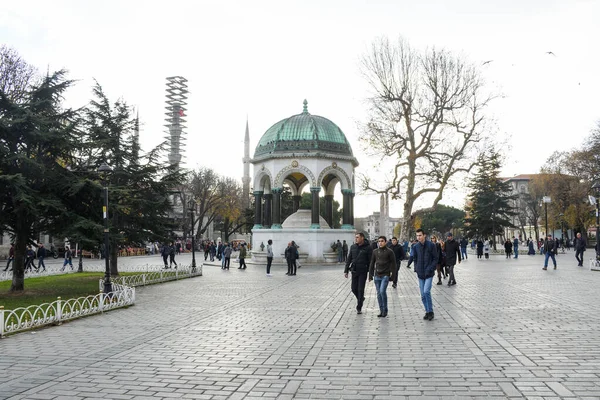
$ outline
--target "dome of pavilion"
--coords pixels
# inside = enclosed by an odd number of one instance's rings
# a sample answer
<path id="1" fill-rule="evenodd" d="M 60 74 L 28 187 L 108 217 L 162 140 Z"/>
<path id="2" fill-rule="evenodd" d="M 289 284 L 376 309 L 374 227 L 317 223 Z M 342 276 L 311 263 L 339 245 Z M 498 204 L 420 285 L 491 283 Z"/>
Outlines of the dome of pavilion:
<path id="1" fill-rule="evenodd" d="M 352 149 L 345 135 L 337 125 L 328 119 L 320 116 L 309 114 L 307 107 L 307 101 L 304 100 L 303 112 L 277 122 L 266 131 L 258 143 L 255 151 L 254 158 L 265 158 L 276 153 L 291 153 L 298 154 L 307 153 L 339 155 L 353 157 Z"/>

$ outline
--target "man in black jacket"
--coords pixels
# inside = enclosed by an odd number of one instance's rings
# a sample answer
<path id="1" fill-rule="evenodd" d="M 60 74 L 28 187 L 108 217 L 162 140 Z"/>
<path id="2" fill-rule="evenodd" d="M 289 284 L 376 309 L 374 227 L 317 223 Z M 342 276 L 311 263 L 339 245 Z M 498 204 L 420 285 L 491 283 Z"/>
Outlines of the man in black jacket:
<path id="1" fill-rule="evenodd" d="M 585 240 L 582 236 L 581 233 L 577 233 L 577 234 L 574 245 L 576 252 L 575 256 L 578 262 L 578 266 L 581 267 L 583 266 L 583 256 L 586 249 L 587 244 Z"/>
<path id="2" fill-rule="evenodd" d="M 555 242 L 552 238 L 552 234 L 548 234 L 547 237 L 546 241 L 544 242 L 544 246 L 545 258 L 543 270 L 547 270 L 548 263 L 548 259 L 551 258 L 553 262 L 554 268 L 555 269 L 557 269 L 557 265 L 555 257 L 556 251 L 556 246 Z"/>
<path id="3" fill-rule="evenodd" d="M 352 271 L 352 280 L 351 289 L 357 300 L 357 305 L 356 309 L 358 314 L 362 314 L 362 308 L 364 300 L 364 292 L 370 263 L 372 254 L 372 248 L 365 240 L 364 233 L 360 232 L 355 235 L 355 244 L 351 245 L 345 266 L 344 274 L 345 278 L 348 278 L 348 272 Z"/>
<path id="4" fill-rule="evenodd" d="M 397 288 L 398 273 L 400 268 L 401 262 L 405 257 L 404 246 L 398 242 L 397 238 L 393 236 L 392 241 L 390 248 L 393 252 L 395 256 L 396 268 L 396 273 L 394 276 L 392 288 Z"/>
<path id="5" fill-rule="evenodd" d="M 453 235 L 450 231 L 447 235 L 447 239 L 445 243 L 446 261 L 446 265 L 448 269 L 449 278 L 448 285 L 449 286 L 455 285 L 456 283 L 454 272 L 454 268 L 458 258 L 458 263 L 460 264 L 462 260 L 460 248 L 460 244 L 453 239 Z M 441 281 L 437 283 L 441 285 Z"/>
<path id="6" fill-rule="evenodd" d="M 378 317 L 387 317 L 388 313 L 387 296 L 386 292 L 390 277 L 394 280 L 397 280 L 398 269 L 394 253 L 391 249 L 386 246 L 386 240 L 385 236 L 380 236 L 378 239 L 378 248 L 374 250 L 371 258 L 369 270 L 369 282 L 374 279 L 380 311 Z"/>

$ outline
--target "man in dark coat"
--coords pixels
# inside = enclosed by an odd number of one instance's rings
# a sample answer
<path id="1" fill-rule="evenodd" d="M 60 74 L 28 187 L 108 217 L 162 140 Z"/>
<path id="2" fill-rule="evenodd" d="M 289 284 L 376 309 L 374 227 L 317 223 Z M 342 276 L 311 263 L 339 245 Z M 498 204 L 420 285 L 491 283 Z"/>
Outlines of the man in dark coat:
<path id="1" fill-rule="evenodd" d="M 448 269 L 449 279 L 448 286 L 456 285 L 454 270 L 456 263 L 460 264 L 462 260 L 460 246 L 458 242 L 453 239 L 453 235 L 450 231 L 447 235 L 447 239 L 445 243 L 446 261 L 446 265 Z"/>
<path id="2" fill-rule="evenodd" d="M 583 256 L 586 249 L 587 244 L 585 240 L 582 236 L 581 233 L 577 233 L 577 235 L 574 243 L 574 247 L 576 251 L 575 256 L 578 262 L 578 267 L 583 267 Z"/>
<path id="3" fill-rule="evenodd" d="M 387 287 L 391 276 L 394 281 L 397 281 L 398 268 L 396 262 L 394 251 L 386 246 L 386 240 L 385 236 L 380 236 L 378 239 L 378 248 L 374 250 L 371 258 L 369 270 L 369 281 L 374 280 L 376 289 L 378 302 L 380 310 L 378 317 L 387 317 L 388 313 L 387 298 Z"/>
<path id="4" fill-rule="evenodd" d="M 360 232 L 355 235 L 355 244 L 351 245 L 345 266 L 344 275 L 346 279 L 350 270 L 352 273 L 352 280 L 351 289 L 357 300 L 357 314 L 361 314 L 364 300 L 364 291 L 373 250 L 369 244 L 365 241 L 364 233 Z"/>
<path id="5" fill-rule="evenodd" d="M 421 229 L 417 229 L 416 234 L 417 238 L 417 242 L 414 246 L 413 258 L 414 262 L 414 269 L 418 277 L 421 296 L 425 309 L 426 313 L 423 319 L 428 320 L 432 320 L 434 316 L 431 294 L 432 283 L 438 261 L 438 253 L 436 247 L 431 241 L 427 240 L 425 232 Z"/>
<path id="6" fill-rule="evenodd" d="M 397 238 L 393 236 L 392 241 L 390 248 L 393 252 L 395 257 L 396 267 L 396 273 L 393 279 L 393 283 L 392 287 L 397 289 L 398 272 L 400 268 L 401 262 L 405 257 L 405 253 L 404 246 L 398 242 Z"/>

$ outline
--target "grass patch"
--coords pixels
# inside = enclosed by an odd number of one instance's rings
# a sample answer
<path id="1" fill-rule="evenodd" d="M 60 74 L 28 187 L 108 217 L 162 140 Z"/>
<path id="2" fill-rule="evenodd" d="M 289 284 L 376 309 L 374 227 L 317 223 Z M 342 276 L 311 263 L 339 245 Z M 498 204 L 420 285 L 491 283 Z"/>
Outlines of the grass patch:
<path id="1" fill-rule="evenodd" d="M 10 281 L 4 281 L 0 282 L 0 306 L 4 306 L 5 310 L 10 310 L 22 307 L 27 307 L 33 305 L 38 305 L 55 301 L 59 295 L 63 300 L 99 294 L 99 280 L 104 277 L 104 273 L 100 272 L 85 272 L 83 273 L 75 273 L 38 277 L 34 277 L 25 279 L 25 290 L 21 292 L 9 292 L 12 282 Z M 121 276 L 143 274 L 143 272 L 135 272 L 133 273 L 121 273 Z"/>

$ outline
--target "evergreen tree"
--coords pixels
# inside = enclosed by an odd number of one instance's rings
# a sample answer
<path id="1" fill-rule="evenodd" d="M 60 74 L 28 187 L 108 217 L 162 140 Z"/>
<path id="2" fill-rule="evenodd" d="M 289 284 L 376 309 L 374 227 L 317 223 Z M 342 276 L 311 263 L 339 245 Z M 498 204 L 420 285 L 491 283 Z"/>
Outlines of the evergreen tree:
<path id="1" fill-rule="evenodd" d="M 87 202 L 87 208 L 84 213 L 78 212 L 78 221 L 68 232 L 71 236 L 85 237 L 94 237 L 90 230 L 95 226 L 99 234 L 102 220 L 100 191 L 95 195 L 85 190 L 85 182 L 94 181 L 98 190 L 101 186 L 100 177 L 97 172 L 99 166 L 105 163 L 111 167 L 112 172 L 108 178 L 109 198 L 110 260 L 111 275 L 118 275 L 117 256 L 119 247 L 133 244 L 141 247 L 145 241 L 163 241 L 171 237 L 175 225 L 170 215 L 172 208 L 172 190 L 182 181 L 182 175 L 176 168 L 163 162 L 164 149 L 161 145 L 142 156 L 137 140 L 138 119 L 132 117 L 132 109 L 122 100 L 118 100 L 112 105 L 98 83 L 93 90 L 94 98 L 86 109 L 79 141 L 78 162 L 72 169 L 78 172 L 81 197 L 85 199 L 85 194 L 95 196 Z M 95 239 L 99 242 L 100 236 L 96 235 Z"/>
<path id="2" fill-rule="evenodd" d="M 27 245 L 42 232 L 56 234 L 64 230 L 69 223 L 69 212 L 65 199 L 72 195 L 71 182 L 74 176 L 67 166 L 73 164 L 73 151 L 77 126 L 77 113 L 70 109 L 62 109 L 62 95 L 72 82 L 65 79 L 65 71 L 60 71 L 44 78 L 41 83 L 31 88 L 23 95 L 15 99 L 0 89 L 0 231 L 8 231 L 15 240 L 15 254 L 13 278 L 11 291 L 24 291 L 24 258 Z"/>
<path id="3" fill-rule="evenodd" d="M 512 207 L 515 196 L 511 194 L 511 185 L 499 178 L 499 170 L 501 166 L 500 156 L 493 148 L 489 152 L 480 154 L 478 158 L 478 171 L 475 177 L 468 186 L 472 191 L 468 196 L 469 204 L 466 208 L 467 216 L 465 223 L 468 229 L 468 235 L 473 237 L 492 238 L 504 235 L 504 228 L 513 226 L 510 219 L 515 213 Z M 496 243 L 494 239 L 494 249 L 496 249 Z"/>

